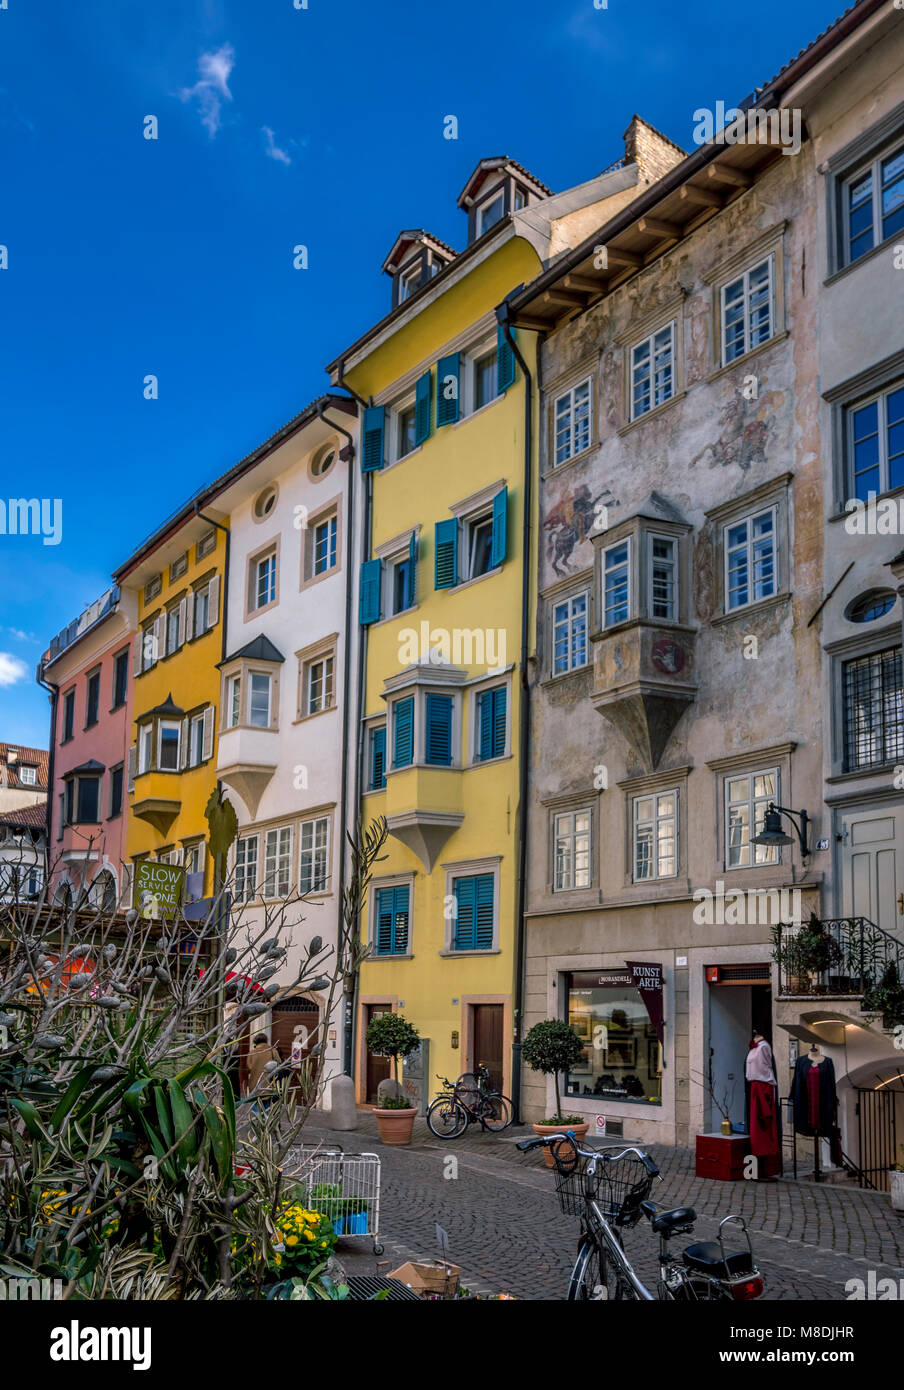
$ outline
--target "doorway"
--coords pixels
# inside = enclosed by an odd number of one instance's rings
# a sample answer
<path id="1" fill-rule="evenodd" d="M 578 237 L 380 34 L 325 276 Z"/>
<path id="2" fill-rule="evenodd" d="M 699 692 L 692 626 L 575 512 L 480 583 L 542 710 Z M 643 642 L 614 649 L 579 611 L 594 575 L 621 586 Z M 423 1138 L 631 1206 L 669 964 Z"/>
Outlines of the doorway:
<path id="1" fill-rule="evenodd" d="M 365 1101 L 370 1104 L 375 1104 L 378 1097 L 378 1088 L 381 1081 L 392 1076 L 392 1063 L 390 1058 L 374 1055 L 367 1051 Z M 365 1033 L 372 1019 L 393 1012 L 389 1004 L 367 1004 L 365 1008 Z"/>
<path id="2" fill-rule="evenodd" d="M 489 1085 L 491 1090 L 501 1092 L 503 1088 L 503 1039 L 504 1005 L 499 1003 L 473 1005 L 472 1032 L 472 1048 L 469 1064 L 472 1071 L 480 1062 L 487 1066 L 489 1073 Z"/>
<path id="3" fill-rule="evenodd" d="M 294 1049 L 300 1047 L 301 1058 L 307 1058 L 317 1039 L 317 1032 L 321 1016 L 315 1004 L 302 997 L 293 997 L 276 1002 L 272 1007 L 271 1043 L 277 1047 L 283 1062 L 291 1061 Z M 293 1085 L 299 1084 L 295 1079 Z"/>
<path id="4" fill-rule="evenodd" d="M 842 915 L 867 918 L 889 934 L 896 936 L 904 935 L 904 808 L 885 805 L 880 807 L 846 809 L 839 813 L 840 836 Z"/>
<path id="5" fill-rule="evenodd" d="M 710 1094 L 709 1129 L 716 1130 L 723 1116 L 720 1106 L 727 1110 L 731 1123 L 742 1125 L 746 1123 L 746 1060 L 753 1031 L 759 1032 L 772 1045 L 772 997 L 770 984 L 737 982 L 736 978 L 765 968 L 754 967 L 721 967 L 715 973 L 719 978 L 710 979 L 709 1004 L 709 1049 L 705 1088 Z"/>

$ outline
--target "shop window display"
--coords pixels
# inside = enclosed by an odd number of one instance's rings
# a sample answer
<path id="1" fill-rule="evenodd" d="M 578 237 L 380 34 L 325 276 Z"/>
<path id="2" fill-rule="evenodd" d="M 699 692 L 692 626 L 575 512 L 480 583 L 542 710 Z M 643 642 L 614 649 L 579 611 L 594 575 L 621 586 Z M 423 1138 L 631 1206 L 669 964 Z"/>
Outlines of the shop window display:
<path id="1" fill-rule="evenodd" d="M 566 977 L 568 1022 L 584 1045 L 584 1059 L 566 1076 L 566 1094 L 573 1097 L 605 1099 L 657 1105 L 661 1104 L 662 1047 L 655 1022 L 630 970 L 623 971 L 579 972 Z"/>

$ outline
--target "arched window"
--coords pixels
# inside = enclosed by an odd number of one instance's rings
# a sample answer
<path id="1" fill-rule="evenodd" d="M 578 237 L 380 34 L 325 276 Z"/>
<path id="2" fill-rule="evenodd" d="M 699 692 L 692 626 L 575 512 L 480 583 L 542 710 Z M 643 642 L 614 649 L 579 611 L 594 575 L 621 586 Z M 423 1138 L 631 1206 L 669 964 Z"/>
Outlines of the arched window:
<path id="1" fill-rule="evenodd" d="M 92 882 L 89 897 L 92 906 L 99 908 L 106 912 L 114 912 L 118 904 L 117 884 L 113 874 L 108 868 L 99 872 Z"/>
<path id="2" fill-rule="evenodd" d="M 893 590 L 873 589 L 861 595 L 850 603 L 844 614 L 849 621 L 857 623 L 866 623 L 882 617 L 889 612 L 897 599 Z"/>

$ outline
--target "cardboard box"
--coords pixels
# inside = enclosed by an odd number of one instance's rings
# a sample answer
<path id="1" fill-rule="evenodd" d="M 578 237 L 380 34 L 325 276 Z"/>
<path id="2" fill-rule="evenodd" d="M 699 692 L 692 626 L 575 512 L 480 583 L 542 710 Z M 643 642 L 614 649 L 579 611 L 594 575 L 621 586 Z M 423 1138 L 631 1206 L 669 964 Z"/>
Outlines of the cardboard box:
<path id="1" fill-rule="evenodd" d="M 459 1287 L 460 1267 L 447 1262 L 418 1263 L 410 1261 L 391 1271 L 388 1277 L 400 1280 L 418 1294 L 440 1294 L 451 1298 Z"/>

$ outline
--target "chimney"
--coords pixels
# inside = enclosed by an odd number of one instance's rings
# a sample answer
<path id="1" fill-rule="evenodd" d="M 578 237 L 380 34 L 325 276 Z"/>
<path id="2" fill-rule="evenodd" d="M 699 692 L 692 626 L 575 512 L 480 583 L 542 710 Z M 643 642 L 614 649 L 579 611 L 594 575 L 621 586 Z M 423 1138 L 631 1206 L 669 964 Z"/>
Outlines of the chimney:
<path id="1" fill-rule="evenodd" d="M 655 183 L 686 157 L 686 152 L 642 119 L 635 113 L 624 135 L 626 163 L 636 163 L 641 184 Z"/>

